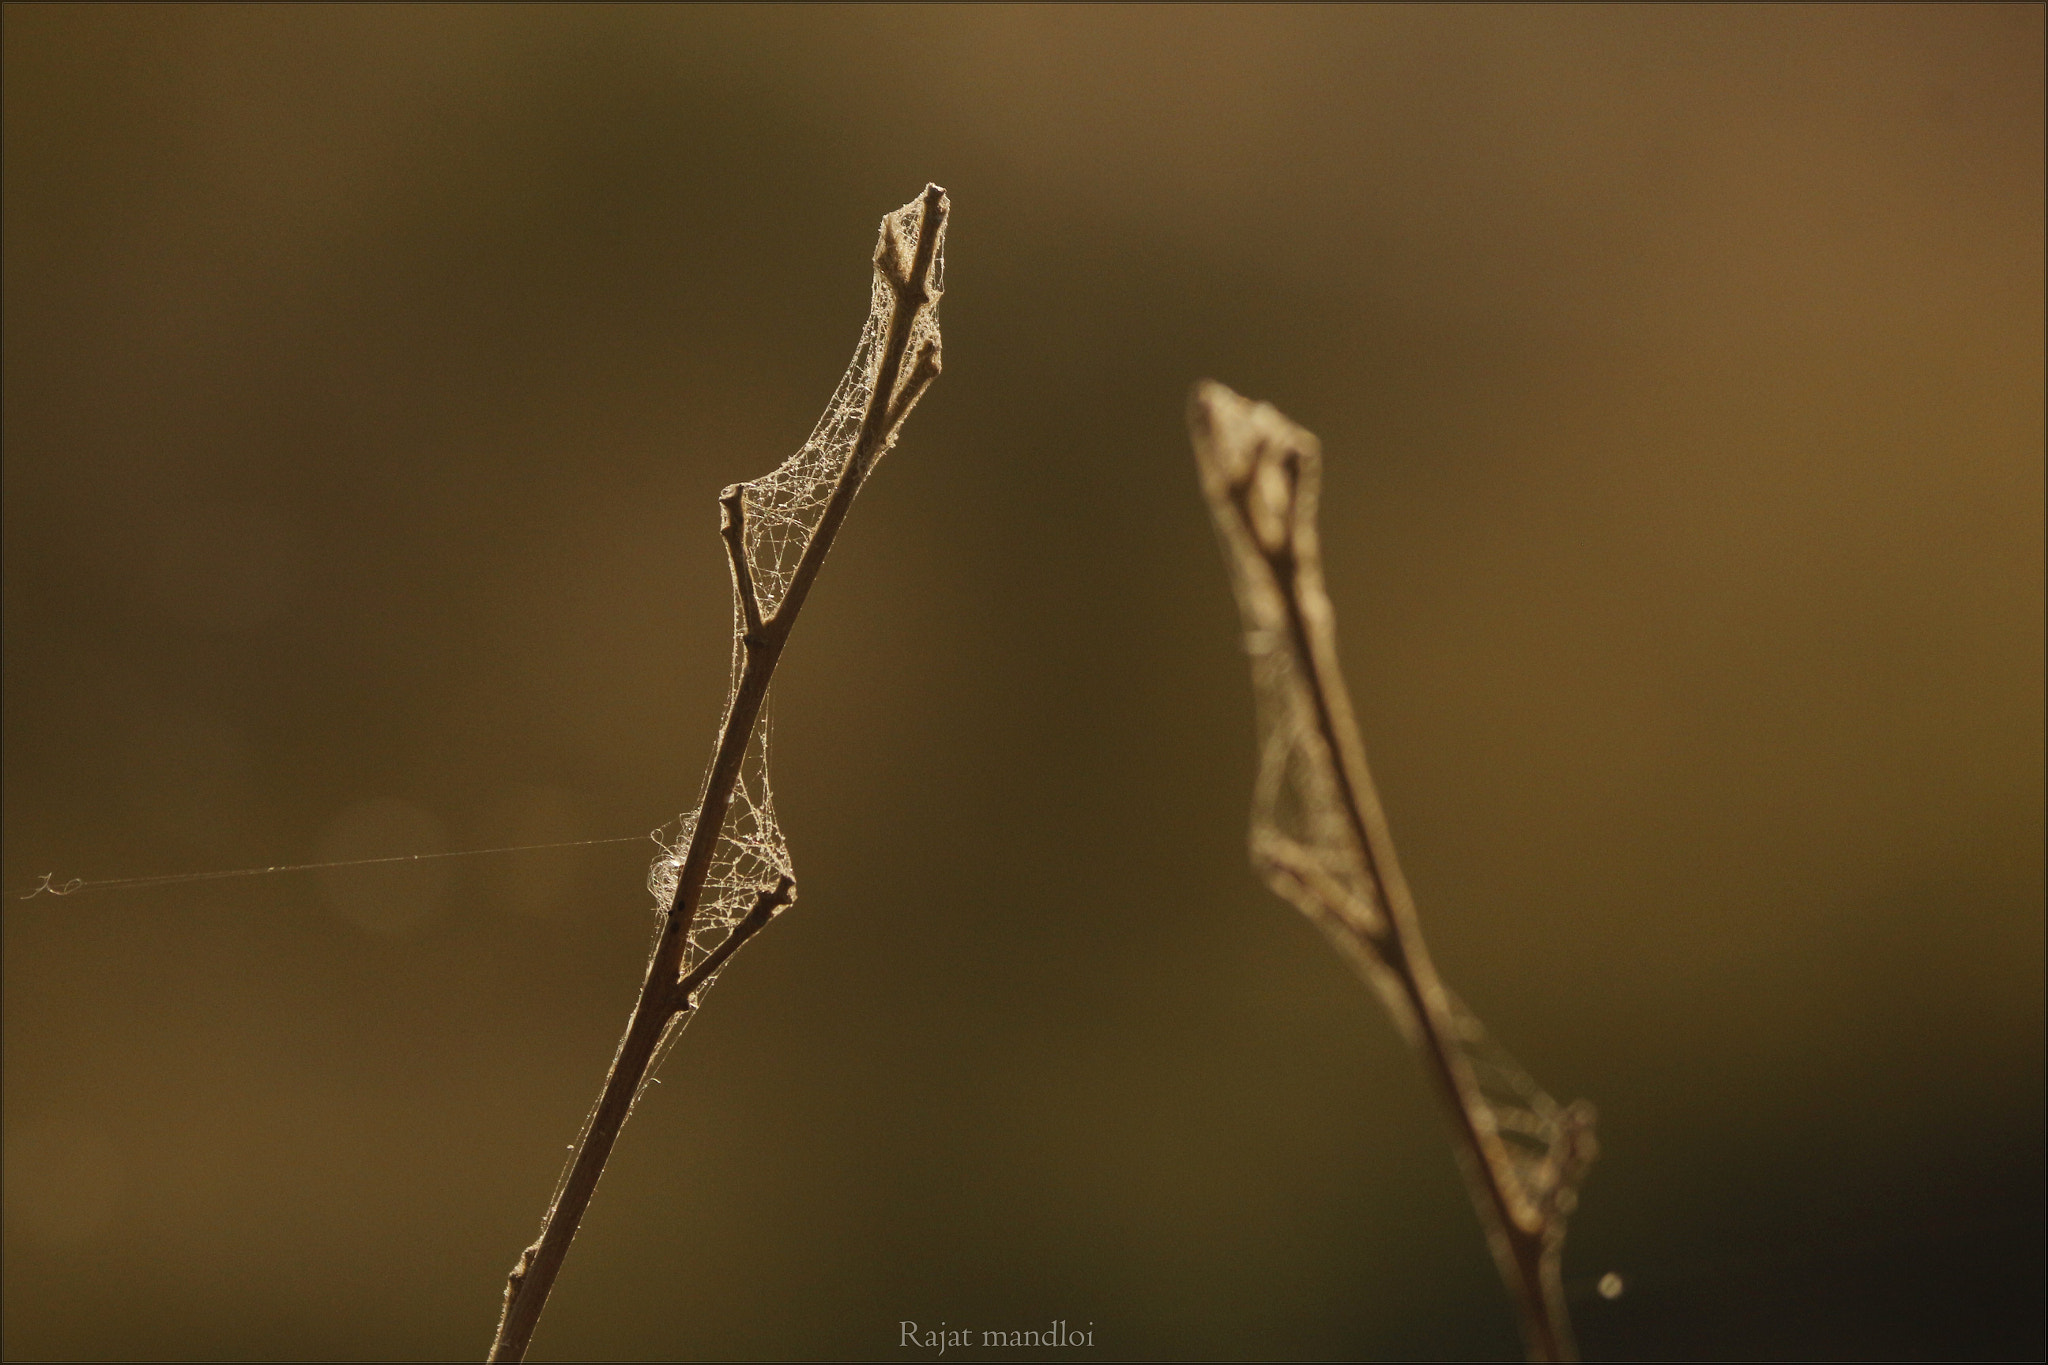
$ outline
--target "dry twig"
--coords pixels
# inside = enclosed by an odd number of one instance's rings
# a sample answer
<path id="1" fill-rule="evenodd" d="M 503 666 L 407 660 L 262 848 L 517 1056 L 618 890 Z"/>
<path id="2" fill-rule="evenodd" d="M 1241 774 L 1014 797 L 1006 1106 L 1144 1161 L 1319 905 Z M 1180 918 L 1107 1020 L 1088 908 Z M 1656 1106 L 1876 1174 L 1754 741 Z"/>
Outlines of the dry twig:
<path id="1" fill-rule="evenodd" d="M 1561 1246 L 1579 1182 L 1596 1151 L 1589 1104 L 1558 1105 L 1500 1050 L 1438 978 L 1427 953 L 1375 788 L 1337 660 L 1333 611 L 1322 581 L 1316 517 L 1321 455 L 1318 440 L 1267 404 L 1248 401 L 1220 384 L 1204 381 L 1190 396 L 1189 422 L 1202 482 L 1231 570 L 1253 668 L 1262 748 L 1251 830 L 1252 860 L 1273 889 L 1301 909 L 1378 992 L 1420 1058 L 1454 1128 L 1455 1146 L 1492 1253 L 1517 1309 L 1531 1360 L 1571 1360 L 1574 1349 L 1560 1281 Z"/>
<path id="2" fill-rule="evenodd" d="M 874 261 L 870 316 L 852 365 L 809 443 L 768 477 L 725 489 L 719 503 L 735 598 L 734 680 L 714 757 L 696 813 L 686 817 L 675 847 L 653 869 L 661 917 L 642 990 L 597 1103 L 545 1216 L 542 1232 L 511 1271 L 490 1361 L 521 1361 L 548 1295 L 623 1123 L 663 1047 L 696 1007 L 698 996 L 734 952 L 794 899 L 794 884 L 766 785 L 766 730 L 761 716 L 774 670 L 806 596 L 861 485 L 941 366 L 936 307 L 943 288 L 943 240 L 950 204 L 942 188 L 929 184 L 920 197 L 884 219 Z"/>

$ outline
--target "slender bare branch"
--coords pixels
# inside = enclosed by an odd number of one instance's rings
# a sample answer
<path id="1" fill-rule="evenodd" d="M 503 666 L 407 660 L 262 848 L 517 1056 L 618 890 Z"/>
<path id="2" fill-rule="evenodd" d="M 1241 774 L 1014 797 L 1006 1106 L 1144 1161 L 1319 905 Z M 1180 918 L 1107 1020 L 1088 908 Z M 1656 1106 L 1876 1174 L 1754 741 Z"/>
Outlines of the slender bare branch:
<path id="1" fill-rule="evenodd" d="M 1380 992 L 1418 1054 L 1453 1127 L 1456 1150 L 1498 1267 L 1517 1309 L 1532 1360 L 1571 1360 L 1574 1350 L 1561 1285 L 1561 1249 L 1577 1185 L 1595 1152 L 1590 1105 L 1558 1106 L 1511 1063 L 1492 1062 L 1492 1073 L 1514 1087 L 1514 1095 L 1488 1094 L 1473 1060 L 1485 1033 L 1442 984 L 1428 954 L 1376 790 L 1337 659 L 1334 614 L 1322 581 L 1316 514 L 1321 454 L 1317 439 L 1266 404 L 1249 402 L 1218 383 L 1204 382 L 1191 395 L 1189 421 L 1203 486 L 1223 541 L 1252 654 L 1265 739 L 1252 839 L 1253 859 L 1273 888 L 1305 911 Z M 1540 1160 L 1519 1160 L 1499 1135 L 1505 1127 L 1544 1145 Z"/>
<path id="2" fill-rule="evenodd" d="M 793 900 L 794 880 L 786 874 L 780 877 L 776 885 L 761 888 L 754 906 L 719 945 L 677 983 L 678 1011 L 696 1008 L 696 993 L 711 980 L 733 954 Z"/>
<path id="3" fill-rule="evenodd" d="M 763 622 L 757 593 L 745 548 L 745 523 L 744 490 L 740 485 L 730 485 L 721 494 L 721 535 L 726 547 L 736 595 L 742 610 L 745 640 L 749 646 L 757 646 L 761 638 Z"/>
<path id="4" fill-rule="evenodd" d="M 873 263 L 892 288 L 899 293 L 910 283 L 910 266 L 902 260 L 900 243 L 895 224 L 886 217 L 881 225 Z"/>
<path id="5" fill-rule="evenodd" d="M 776 614 L 776 621 L 795 618 L 867 471 L 887 446 L 894 432 L 887 420 L 886 396 L 894 392 L 916 315 L 935 298 L 931 275 L 939 242 L 951 209 L 943 188 L 928 184 L 924 193 L 920 228 L 907 280 L 885 268 L 883 273 L 895 296 L 873 382 L 873 393 L 863 418 L 854 454 L 844 468 L 825 511 L 800 560 Z M 876 261 L 881 262 L 886 246 L 890 261 L 901 257 L 891 221 L 885 218 Z"/>
<path id="6" fill-rule="evenodd" d="M 916 394 L 892 404 L 917 316 L 937 299 L 934 267 L 950 204 L 942 188 L 927 184 L 908 262 L 892 218 L 884 218 L 874 263 L 889 287 L 891 300 L 857 437 L 774 613 L 764 616 L 746 550 L 744 494 L 737 486 L 724 490 L 721 527 L 741 608 L 746 647 L 693 826 L 641 991 L 596 1107 L 586 1125 L 560 1190 L 547 1209 L 540 1238 L 522 1254 L 508 1279 L 501 1319 L 489 1360 L 521 1361 L 590 1198 L 672 1019 L 694 1008 L 694 996 L 732 953 L 767 923 L 794 892 L 786 875 L 775 888 L 763 888 L 753 909 L 686 978 L 683 969 L 717 844 L 733 801 L 745 755 L 787 637 L 866 473 L 889 444 Z M 936 344 L 929 347 L 930 372 L 921 381 L 923 354 L 910 375 L 919 393 L 937 371 Z"/>
<path id="7" fill-rule="evenodd" d="M 886 428 L 892 437 L 927 388 L 940 375 L 942 367 L 938 347 L 935 341 L 928 341 L 919 348 L 913 368 L 901 387 L 889 410 Z"/>

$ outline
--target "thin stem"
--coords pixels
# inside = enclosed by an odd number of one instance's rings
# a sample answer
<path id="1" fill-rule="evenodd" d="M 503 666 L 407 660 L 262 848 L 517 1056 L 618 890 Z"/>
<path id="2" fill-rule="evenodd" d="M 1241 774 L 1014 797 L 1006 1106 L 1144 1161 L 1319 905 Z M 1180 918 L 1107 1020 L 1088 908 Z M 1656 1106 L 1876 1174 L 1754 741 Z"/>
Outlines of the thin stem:
<path id="1" fill-rule="evenodd" d="M 794 880 L 783 873 L 775 886 L 762 888 L 752 909 L 729 933 L 727 937 L 696 967 L 680 979 L 676 988 L 678 1012 L 696 1008 L 696 993 L 710 981 L 736 951 L 793 900 Z"/>
<path id="2" fill-rule="evenodd" d="M 921 346 L 910 376 L 906 380 L 889 411 L 888 426 L 891 431 L 898 428 L 930 383 L 938 377 L 942 368 L 937 345 L 928 341 Z"/>
<path id="3" fill-rule="evenodd" d="M 1335 655 L 1332 631 L 1310 631 L 1300 583 L 1290 559 L 1272 566 L 1283 589 L 1292 641 L 1305 670 L 1318 733 L 1332 757 L 1346 816 L 1362 853 L 1365 871 L 1386 914 L 1384 934 L 1368 936 L 1345 919 L 1340 922 L 1360 935 L 1399 981 L 1413 1011 L 1425 1070 L 1451 1121 L 1462 1168 L 1499 1269 L 1517 1306 L 1531 1360 L 1564 1362 L 1575 1357 L 1545 1219 L 1510 1190 L 1507 1158 L 1496 1135 L 1479 1121 L 1484 1102 L 1467 1063 L 1451 1041 L 1453 1023 L 1446 994 L 1427 951 L 1409 889 L 1400 870 L 1381 804 L 1365 763 L 1361 739 Z"/>
<path id="4" fill-rule="evenodd" d="M 727 548 L 729 567 L 742 613 L 744 641 L 750 646 L 757 646 L 762 633 L 763 623 L 758 597 L 744 545 L 745 527 L 744 490 L 739 484 L 724 489 L 720 498 L 721 514 L 721 535 Z"/>
<path id="5" fill-rule="evenodd" d="M 786 876 L 776 888 L 763 888 L 752 913 L 686 978 L 681 971 L 718 840 L 733 798 L 746 751 L 784 645 L 861 482 L 916 397 L 891 405 L 916 314 L 932 297 L 928 280 L 950 204 L 940 186 L 927 185 L 912 261 L 905 265 L 889 218 L 875 257 L 892 292 L 892 304 L 857 440 L 774 614 L 763 617 L 744 549 L 744 502 L 737 486 L 721 495 L 723 533 L 741 607 L 745 642 L 741 672 L 726 713 L 691 838 L 643 985 L 601 1095 L 579 1142 L 567 1177 L 548 1210 L 540 1238 L 523 1253 L 508 1279 L 503 1312 L 489 1361 L 521 1361 L 570 1245 L 671 1018 L 694 1007 L 694 995 L 711 974 L 789 900 L 793 885 Z"/>
<path id="6" fill-rule="evenodd" d="M 926 283 L 949 206 L 941 187 L 926 186 L 911 283 L 906 284 L 885 266 L 894 301 L 857 441 L 773 615 L 760 621 L 758 647 L 750 647 L 722 731 L 691 840 L 682 866 L 656 958 L 678 971 L 703 887 L 754 724 L 767 693 L 780 652 L 865 475 L 892 432 L 882 417 L 900 367 L 916 311 L 931 298 Z M 893 232 L 885 220 L 884 247 L 893 245 Z"/>
<path id="7" fill-rule="evenodd" d="M 1337 659 L 1333 612 L 1322 584 L 1314 502 L 1319 448 L 1315 438 L 1265 405 L 1248 403 L 1218 384 L 1197 387 L 1189 413 L 1204 483 L 1236 568 L 1248 622 L 1283 635 L 1307 717 L 1339 802 L 1357 872 L 1370 891 L 1365 905 L 1306 848 L 1264 829 L 1254 836 L 1254 859 L 1304 893 L 1298 899 L 1344 954 L 1370 977 L 1388 979 L 1395 998 L 1388 1001 L 1409 1033 L 1453 1130 L 1456 1152 L 1500 1273 L 1515 1304 L 1530 1357 L 1542 1361 L 1573 1359 L 1574 1349 L 1561 1288 L 1560 1258 L 1569 1179 L 1592 1153 L 1580 1110 L 1565 1117 L 1563 1157 L 1553 1156 L 1542 1169 L 1549 1186 L 1533 1199 L 1521 1188 L 1485 1097 L 1456 1039 L 1461 1026 L 1424 943 L 1410 890 L 1401 871 Z"/>
<path id="8" fill-rule="evenodd" d="M 892 228 L 886 224 L 876 257 L 894 297 L 877 368 L 853 455 L 843 470 L 820 522 L 799 562 L 773 620 L 792 620 L 800 609 L 866 473 L 896 431 L 888 416 L 915 315 L 931 299 L 928 277 L 950 206 L 941 187 L 928 184 L 911 266 L 901 275 L 892 266 L 901 255 Z"/>

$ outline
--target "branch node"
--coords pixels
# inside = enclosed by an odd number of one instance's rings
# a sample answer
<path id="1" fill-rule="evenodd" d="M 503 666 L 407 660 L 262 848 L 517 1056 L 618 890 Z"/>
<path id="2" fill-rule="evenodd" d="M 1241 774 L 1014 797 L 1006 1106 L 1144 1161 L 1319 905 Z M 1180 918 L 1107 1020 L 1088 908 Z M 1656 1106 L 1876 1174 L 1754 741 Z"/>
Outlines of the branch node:
<path id="1" fill-rule="evenodd" d="M 744 486 L 735 484 L 727 487 L 720 495 L 721 517 L 720 529 L 727 551 L 731 573 L 744 622 L 744 639 L 749 646 L 757 648 L 766 642 L 762 635 L 763 619 L 746 552 Z"/>
<path id="2" fill-rule="evenodd" d="M 939 343 L 936 338 L 929 338 L 920 345 L 911 370 L 901 385 L 888 413 L 887 426 L 891 436 L 902 423 L 926 390 L 942 371 L 942 364 Z"/>
<path id="3" fill-rule="evenodd" d="M 678 1011 L 696 1008 L 695 995 L 722 967 L 732 955 L 794 899 L 794 879 L 785 873 L 780 875 L 776 885 L 760 887 L 754 906 L 728 933 L 726 938 L 691 971 L 678 980 L 675 997 L 679 1002 Z"/>
<path id="4" fill-rule="evenodd" d="M 874 256 L 874 263 L 892 289 L 899 295 L 910 286 L 910 263 L 903 260 L 900 241 L 892 217 L 885 216 L 881 223 L 880 235 Z"/>

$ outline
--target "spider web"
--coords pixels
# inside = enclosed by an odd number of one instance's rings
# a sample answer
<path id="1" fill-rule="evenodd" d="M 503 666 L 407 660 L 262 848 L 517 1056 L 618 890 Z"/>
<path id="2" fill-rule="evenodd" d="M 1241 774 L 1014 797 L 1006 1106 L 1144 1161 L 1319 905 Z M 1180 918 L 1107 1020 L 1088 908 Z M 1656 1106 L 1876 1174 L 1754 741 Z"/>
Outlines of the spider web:
<path id="1" fill-rule="evenodd" d="M 1371 946 L 1389 936 L 1388 917 L 1348 814 L 1336 757 L 1325 740 L 1309 678 L 1297 629 L 1334 657 L 1334 614 L 1321 578 L 1316 521 L 1321 455 L 1318 441 L 1267 404 L 1249 402 L 1219 385 L 1206 385 L 1196 398 L 1196 443 L 1204 484 L 1229 566 L 1253 677 L 1259 758 L 1249 829 L 1252 860 L 1273 891 L 1297 906 L 1368 979 L 1412 1043 L 1420 1041 L 1414 1007 L 1395 972 Z M 1558 1232 L 1595 1150 L 1589 1104 L 1561 1105 L 1536 1084 L 1453 993 L 1440 987 L 1447 1010 L 1447 1031 L 1466 1072 L 1468 1107 L 1481 1134 L 1494 1137 L 1515 1195 Z M 1290 559 L 1300 618 L 1298 627 L 1270 555 Z"/>
<path id="2" fill-rule="evenodd" d="M 857 486 L 896 441 L 893 425 L 871 452 L 860 450 L 860 435 L 875 391 L 876 373 L 895 306 L 895 293 L 883 272 L 882 259 L 897 263 L 904 276 L 924 218 L 923 196 L 883 218 L 877 264 L 871 279 L 870 308 L 852 359 L 813 432 L 798 451 L 765 476 L 739 485 L 743 510 L 743 549 L 763 619 L 774 616 L 843 476 L 851 470 Z M 776 815 L 768 767 L 772 694 L 755 720 L 680 967 L 685 976 L 718 947 L 752 908 L 761 890 L 793 871 L 787 843 Z M 679 818 L 673 837 L 653 836 L 661 850 L 649 868 L 648 887 L 656 902 L 656 937 L 676 893 L 680 871 L 703 805 Z M 944 225 L 941 220 L 927 283 L 929 299 L 912 320 L 897 392 L 910 380 L 908 360 L 928 344 L 935 358 L 939 341 L 938 300 L 943 288 Z M 746 620 L 735 584 L 728 715 L 744 669 Z"/>
<path id="3" fill-rule="evenodd" d="M 906 280 L 923 221 L 925 195 L 884 217 L 870 292 L 870 308 L 852 359 L 818 423 L 801 448 L 764 477 L 737 486 L 744 511 L 742 549 L 763 619 L 778 612 L 841 479 L 851 473 L 855 488 L 894 443 L 898 427 L 916 396 L 917 375 L 907 364 L 899 374 L 889 423 L 871 451 L 862 452 L 861 439 L 896 304 L 896 293 L 883 273 L 885 263 Z M 728 939 L 764 890 L 793 873 L 788 847 L 777 817 L 767 771 L 773 697 L 764 697 L 753 724 L 678 969 L 686 978 Z M 649 969 L 653 971 L 711 776 L 708 767 L 696 809 L 679 816 L 672 835 L 659 828 L 651 836 L 660 851 L 650 866 L 646 885 L 656 905 Z M 939 355 L 938 300 L 942 291 L 945 218 L 941 216 L 926 282 L 926 300 L 911 321 L 904 356 Z M 696 1009 L 684 1008 L 671 1013 L 631 1103 L 637 1107 Z M 746 612 L 735 583 L 727 716 L 729 722 L 745 666 Z M 577 1147 L 572 1143 L 552 1195 L 550 1218 L 573 1172 Z M 603 1102 L 602 1095 L 583 1123 L 586 1140 Z M 714 972 L 695 987 L 698 1000 L 720 973 Z M 943 213 L 947 202 L 936 186 L 927 186 Z"/>

